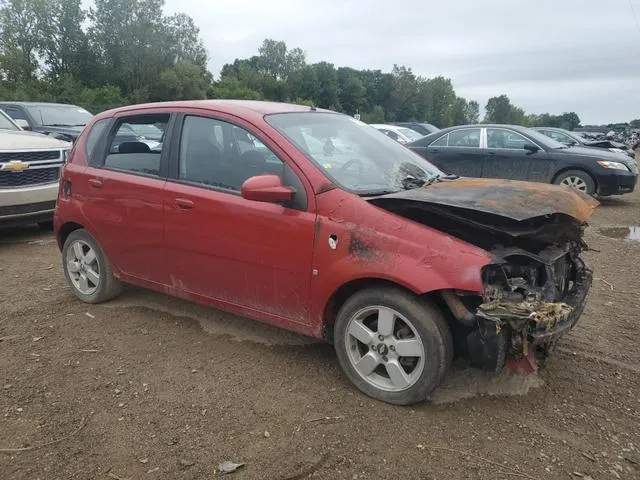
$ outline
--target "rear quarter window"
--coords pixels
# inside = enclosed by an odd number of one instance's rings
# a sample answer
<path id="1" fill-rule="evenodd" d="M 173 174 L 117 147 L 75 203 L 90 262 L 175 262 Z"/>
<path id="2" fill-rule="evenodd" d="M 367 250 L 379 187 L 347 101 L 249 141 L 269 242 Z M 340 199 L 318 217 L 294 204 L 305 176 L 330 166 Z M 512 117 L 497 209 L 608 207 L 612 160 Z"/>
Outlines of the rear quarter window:
<path id="1" fill-rule="evenodd" d="M 101 119 L 94 124 L 87 135 L 85 142 L 85 151 L 87 158 L 88 164 L 92 166 L 96 166 L 100 165 L 102 159 L 100 153 L 99 145 L 103 143 L 99 141 L 104 137 L 111 119 Z"/>
<path id="2" fill-rule="evenodd" d="M 163 150 L 163 141 L 150 140 L 138 135 L 131 125 L 140 125 L 146 127 L 155 126 L 165 133 L 170 118 L 170 114 L 142 114 L 120 119 L 116 125 L 114 134 L 109 135 L 109 150 L 104 162 L 105 168 L 149 176 L 160 176 L 161 155 Z"/>

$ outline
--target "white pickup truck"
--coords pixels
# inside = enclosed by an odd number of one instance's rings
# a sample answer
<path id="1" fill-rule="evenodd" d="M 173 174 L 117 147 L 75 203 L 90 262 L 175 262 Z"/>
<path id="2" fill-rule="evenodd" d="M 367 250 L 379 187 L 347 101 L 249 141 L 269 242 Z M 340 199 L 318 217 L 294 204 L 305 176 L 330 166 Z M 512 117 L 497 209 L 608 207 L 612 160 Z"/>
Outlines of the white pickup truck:
<path id="1" fill-rule="evenodd" d="M 50 228 L 56 201 L 61 168 L 71 147 L 71 144 L 43 134 L 25 131 L 0 109 L 0 226 L 22 224 L 37 223 L 43 228 Z"/>

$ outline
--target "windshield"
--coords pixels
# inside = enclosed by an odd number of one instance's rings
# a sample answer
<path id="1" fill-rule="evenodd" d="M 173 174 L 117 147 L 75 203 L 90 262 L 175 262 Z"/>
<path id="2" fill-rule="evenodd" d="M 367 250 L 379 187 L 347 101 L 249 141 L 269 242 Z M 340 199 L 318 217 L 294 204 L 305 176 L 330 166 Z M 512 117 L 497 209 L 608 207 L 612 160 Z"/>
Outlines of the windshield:
<path id="1" fill-rule="evenodd" d="M 91 119 L 93 115 L 85 109 L 72 105 L 31 105 L 26 107 L 30 114 L 34 117 L 36 121 L 45 126 L 84 126 Z"/>
<path id="2" fill-rule="evenodd" d="M 20 131 L 20 128 L 15 125 L 13 121 L 11 121 L 9 117 L 2 111 L 0 111 L 0 129 L 5 130 Z"/>
<path id="3" fill-rule="evenodd" d="M 566 144 L 559 142 L 553 139 L 538 131 L 531 129 L 526 129 L 526 134 L 532 138 L 536 143 L 550 149 L 558 149 L 567 148 Z"/>
<path id="4" fill-rule="evenodd" d="M 408 177 L 425 180 L 444 174 L 434 166 L 404 146 L 384 135 L 380 135 L 375 129 L 349 116 L 338 114 L 313 112 L 273 114 L 265 116 L 266 121 L 299 148 L 304 155 L 317 166 L 340 187 L 362 195 L 372 195 L 399 191 L 404 189 L 404 181 Z"/>
<path id="5" fill-rule="evenodd" d="M 409 139 L 410 141 L 414 141 L 419 139 L 423 137 L 424 136 L 415 131 L 411 129 L 403 127 L 399 127 L 398 126 L 397 131 L 401 133 Z"/>

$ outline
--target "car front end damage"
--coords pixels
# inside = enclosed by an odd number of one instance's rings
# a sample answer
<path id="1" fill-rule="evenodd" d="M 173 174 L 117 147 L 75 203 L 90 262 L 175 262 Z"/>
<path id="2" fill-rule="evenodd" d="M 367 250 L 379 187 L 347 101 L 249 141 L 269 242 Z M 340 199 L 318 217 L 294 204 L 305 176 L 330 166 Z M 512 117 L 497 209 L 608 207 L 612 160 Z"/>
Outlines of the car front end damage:
<path id="1" fill-rule="evenodd" d="M 544 363 L 556 342 L 577 323 L 584 309 L 592 280 L 592 272 L 580 257 L 580 246 L 574 243 L 558 247 L 549 247 L 535 254 L 519 248 L 497 248 L 493 251 L 494 261 L 484 267 L 482 273 L 484 292 L 480 295 L 465 292 L 443 291 L 443 298 L 453 314 L 463 327 L 457 331 L 463 333 L 467 355 L 472 365 L 489 371 L 501 371 L 506 364 L 512 371 L 532 372 L 536 370 L 538 363 Z"/>
<path id="2" fill-rule="evenodd" d="M 565 187 L 534 183 L 500 180 L 463 178 L 375 198 L 370 201 L 379 207 L 466 241 L 482 248 L 490 254 L 491 260 L 481 269 L 482 291 L 441 290 L 440 294 L 453 318 L 452 330 L 458 351 L 466 355 L 472 366 L 499 373 L 506 365 L 513 371 L 533 372 L 542 365 L 559 339 L 577 323 L 584 310 L 593 275 L 580 256 L 586 246 L 583 237 L 587 220 L 598 203 L 592 198 Z"/>

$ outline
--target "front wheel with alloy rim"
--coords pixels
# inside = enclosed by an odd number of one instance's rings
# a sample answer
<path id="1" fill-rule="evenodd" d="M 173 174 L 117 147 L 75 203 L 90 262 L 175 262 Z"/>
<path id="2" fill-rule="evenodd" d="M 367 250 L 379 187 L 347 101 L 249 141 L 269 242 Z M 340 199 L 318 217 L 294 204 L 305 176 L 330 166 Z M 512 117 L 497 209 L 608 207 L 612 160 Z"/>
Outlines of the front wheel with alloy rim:
<path id="1" fill-rule="evenodd" d="M 558 185 L 563 185 L 568 186 L 589 195 L 594 195 L 596 189 L 595 182 L 589 174 L 580 170 L 570 170 L 562 173 L 555 179 L 554 183 Z"/>
<path id="2" fill-rule="evenodd" d="M 337 357 L 341 367 L 353 384 L 367 395 L 392 404 L 406 405 L 425 401 L 430 393 L 441 381 L 452 360 L 453 349 L 450 331 L 439 310 L 432 304 L 403 290 L 394 288 L 372 288 L 358 292 L 348 299 L 338 313 L 334 327 L 334 340 Z"/>
<path id="3" fill-rule="evenodd" d="M 96 240 L 84 228 L 72 232 L 65 241 L 62 250 L 64 274 L 74 293 L 81 300 L 88 303 L 99 303 L 107 301 L 117 296 L 121 290 L 121 283 L 114 277 L 110 264 Z"/>

